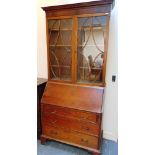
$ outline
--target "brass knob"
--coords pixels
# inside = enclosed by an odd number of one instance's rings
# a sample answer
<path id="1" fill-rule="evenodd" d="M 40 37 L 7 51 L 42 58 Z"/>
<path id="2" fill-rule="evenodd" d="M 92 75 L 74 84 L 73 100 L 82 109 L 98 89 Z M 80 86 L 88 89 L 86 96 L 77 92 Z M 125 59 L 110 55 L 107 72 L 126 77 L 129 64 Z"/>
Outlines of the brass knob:
<path id="1" fill-rule="evenodd" d="M 81 138 L 81 142 L 87 143 L 88 145 L 88 140 L 83 140 L 85 139 Z"/>
<path id="2" fill-rule="evenodd" d="M 56 109 L 55 111 L 52 111 L 51 114 L 52 114 L 56 113 Z"/>

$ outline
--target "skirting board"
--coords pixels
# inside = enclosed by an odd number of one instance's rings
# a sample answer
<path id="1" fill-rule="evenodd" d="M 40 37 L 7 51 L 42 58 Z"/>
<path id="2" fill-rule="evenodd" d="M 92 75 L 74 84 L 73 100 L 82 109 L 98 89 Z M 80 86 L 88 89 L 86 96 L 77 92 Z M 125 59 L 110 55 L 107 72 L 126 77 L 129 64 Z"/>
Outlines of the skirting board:
<path id="1" fill-rule="evenodd" d="M 104 131 L 103 132 L 103 138 L 117 142 L 118 139 L 116 135 L 115 136 L 112 132 Z"/>

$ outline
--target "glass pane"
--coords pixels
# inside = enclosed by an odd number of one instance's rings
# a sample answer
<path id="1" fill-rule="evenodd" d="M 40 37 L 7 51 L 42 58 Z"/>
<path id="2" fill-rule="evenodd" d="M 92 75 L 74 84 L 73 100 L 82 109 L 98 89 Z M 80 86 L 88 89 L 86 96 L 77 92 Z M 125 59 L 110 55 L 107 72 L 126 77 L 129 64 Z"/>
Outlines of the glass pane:
<path id="1" fill-rule="evenodd" d="M 102 81 L 102 73 L 104 53 L 104 37 L 106 22 L 106 16 L 98 16 L 98 17 L 78 18 L 78 60 L 77 67 L 78 73 L 77 78 L 79 83 L 101 83 Z"/>
<path id="2" fill-rule="evenodd" d="M 71 80 L 71 54 L 72 56 L 71 51 L 72 31 L 72 20 L 70 19 L 64 19 L 60 20 L 56 19 L 57 20 L 49 20 L 48 24 L 49 32 L 49 49 L 50 63 L 51 79 L 56 80 Z"/>

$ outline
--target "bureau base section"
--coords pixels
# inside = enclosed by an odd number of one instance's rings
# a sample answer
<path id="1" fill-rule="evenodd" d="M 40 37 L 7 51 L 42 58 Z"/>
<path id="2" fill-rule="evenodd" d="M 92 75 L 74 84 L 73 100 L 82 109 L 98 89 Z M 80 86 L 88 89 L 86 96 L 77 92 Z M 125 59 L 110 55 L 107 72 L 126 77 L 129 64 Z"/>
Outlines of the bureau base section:
<path id="1" fill-rule="evenodd" d="M 93 155 L 101 155 L 101 149 L 94 149 L 90 147 L 88 147 L 81 145 L 71 142 L 63 140 L 62 140 L 55 138 L 45 135 L 41 135 L 40 141 L 41 139 L 41 144 L 45 144 L 46 142 L 46 140 L 52 140 L 66 144 L 74 146 L 80 148 L 87 150 L 90 152 L 92 152 Z"/>

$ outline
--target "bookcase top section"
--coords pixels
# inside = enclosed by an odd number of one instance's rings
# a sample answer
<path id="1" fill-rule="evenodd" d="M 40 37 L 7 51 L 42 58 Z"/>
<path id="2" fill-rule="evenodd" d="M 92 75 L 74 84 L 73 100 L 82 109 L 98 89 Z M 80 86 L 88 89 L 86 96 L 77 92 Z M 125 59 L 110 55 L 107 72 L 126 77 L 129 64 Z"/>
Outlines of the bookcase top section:
<path id="1" fill-rule="evenodd" d="M 100 0 L 98 1 L 84 2 L 80 3 L 68 4 L 64 5 L 60 5 L 52 6 L 43 7 L 41 8 L 45 11 L 56 11 L 61 9 L 65 10 L 63 9 L 75 9 L 88 7 L 99 6 L 108 5 L 112 5 L 112 8 L 114 4 L 114 0 Z"/>

